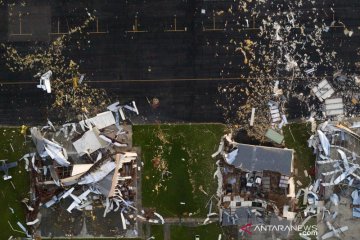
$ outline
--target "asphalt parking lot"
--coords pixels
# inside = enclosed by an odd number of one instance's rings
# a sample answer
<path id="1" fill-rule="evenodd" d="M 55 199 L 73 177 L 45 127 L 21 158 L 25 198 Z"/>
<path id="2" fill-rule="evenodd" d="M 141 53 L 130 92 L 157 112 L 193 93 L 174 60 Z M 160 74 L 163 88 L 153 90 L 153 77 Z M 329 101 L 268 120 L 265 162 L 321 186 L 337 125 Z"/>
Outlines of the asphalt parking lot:
<path id="1" fill-rule="evenodd" d="M 0 30 L 0 41 L 16 47 L 21 54 L 34 50 L 34 46 L 45 46 L 52 40 L 83 21 L 85 9 L 94 13 L 97 18 L 84 34 L 72 38 L 65 53 L 67 58 L 79 63 L 81 72 L 86 73 L 86 81 L 95 87 L 107 89 L 109 95 L 114 99 L 136 99 L 145 121 L 180 122 L 223 122 L 222 111 L 216 107 L 218 87 L 225 84 L 242 81 L 239 77 L 242 73 L 236 66 L 241 62 L 237 54 L 228 53 L 221 47 L 231 39 L 238 40 L 250 36 L 256 39 L 261 22 L 268 14 L 281 11 L 277 6 L 285 1 L 277 0 L 268 4 L 266 12 L 261 12 L 254 17 L 252 11 L 238 19 L 233 19 L 222 13 L 228 11 L 234 1 L 209 1 L 181 0 L 167 1 L 163 0 L 151 1 L 47 1 L 28 1 L 25 7 L 15 5 L 13 8 L 1 7 L 0 12 L 1 25 Z M 36 82 L 30 72 L 12 73 L 6 69 L 5 60 L 0 59 L 0 72 L 1 91 L 0 100 L 0 124 L 42 123 L 48 116 L 47 112 L 53 98 L 36 89 Z M 315 8 L 322 9 L 320 17 L 330 22 L 334 19 L 342 22 L 355 31 L 351 39 L 345 37 L 341 28 L 333 28 L 326 36 L 325 41 L 339 51 L 339 59 L 346 62 L 347 72 L 358 72 L 355 64 L 358 60 L 359 35 L 360 18 L 358 13 L 360 6 L 358 1 L 344 1 L 332 0 L 325 3 L 317 1 L 315 6 L 300 6 L 293 11 L 305 11 Z M 160 101 L 160 107 L 154 110 L 149 107 L 146 98 L 158 97 Z M 311 29 L 311 24 L 305 16 L 298 20 Z M 242 31 L 231 31 L 231 25 L 241 25 Z M 327 74 L 334 70 L 325 68 L 318 74 Z M 228 66 L 229 61 L 233 62 L 232 67 Z M 20 18 L 18 12 L 23 12 Z"/>

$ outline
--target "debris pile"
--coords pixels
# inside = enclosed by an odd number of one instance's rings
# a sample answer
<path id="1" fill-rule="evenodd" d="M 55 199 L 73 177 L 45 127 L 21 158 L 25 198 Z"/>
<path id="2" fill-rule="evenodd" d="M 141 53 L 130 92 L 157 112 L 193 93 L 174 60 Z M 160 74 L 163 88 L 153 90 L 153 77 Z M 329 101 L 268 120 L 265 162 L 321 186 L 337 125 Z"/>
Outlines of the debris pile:
<path id="1" fill-rule="evenodd" d="M 216 163 L 218 167 L 214 175 L 219 181 L 217 196 L 219 200 L 218 205 L 220 213 L 220 223 L 224 226 L 236 226 L 240 227 L 239 235 L 244 235 L 251 228 L 259 226 L 288 226 L 288 231 L 281 230 L 276 233 L 281 238 L 290 238 L 296 231 L 302 239 L 311 239 L 314 235 L 321 239 L 329 239 L 333 237 L 348 239 L 356 238 L 358 221 L 360 221 L 360 169 L 359 165 L 360 155 L 360 137 L 359 133 L 360 123 L 353 119 L 345 122 L 337 122 L 327 121 L 318 125 L 315 132 L 308 141 L 309 147 L 313 148 L 317 159 L 315 165 L 315 178 L 305 170 L 303 174 L 310 179 L 310 185 L 304 186 L 299 180 L 295 182 L 292 158 L 292 150 L 271 148 L 237 143 L 232 141 L 230 134 L 223 137 L 220 143 L 218 151 L 211 156 L 220 160 Z M 266 236 L 267 232 L 261 232 L 261 236 Z M 311 219 L 316 218 L 315 224 Z M 245 230 L 243 226 L 248 226 Z"/>
<path id="2" fill-rule="evenodd" d="M 359 125 L 354 118 L 346 122 L 341 122 L 327 121 L 320 124 L 317 129 L 314 135 L 308 140 L 309 146 L 313 148 L 316 155 L 316 179 L 311 185 L 306 188 L 299 190 L 297 197 L 301 195 L 300 191 L 303 191 L 303 203 L 308 206 L 304 211 L 305 216 L 311 217 L 316 216 L 319 223 L 319 233 L 322 239 L 327 239 L 333 237 L 344 238 L 348 239 L 352 238 L 357 230 L 357 219 L 359 219 L 358 194 L 360 187 L 360 169 L 359 165 L 360 143 L 360 136 L 358 132 Z"/>
<path id="3" fill-rule="evenodd" d="M 59 235 L 57 227 L 63 220 L 74 218 L 83 223 L 83 229 L 73 229 L 64 222 L 61 230 L 71 236 L 86 235 L 84 228 L 89 228 L 90 223 L 85 219 L 89 214 L 95 222 L 109 217 L 118 226 L 114 229 L 110 226 L 95 230 L 91 230 L 91 235 L 132 236 L 137 236 L 137 220 L 164 222 L 163 218 L 157 213 L 148 213 L 145 217 L 145 212 L 137 207 L 137 177 L 141 167 L 137 152 L 132 147 L 132 126 L 126 125 L 126 121 L 131 114 L 139 114 L 135 102 L 121 106 L 118 102 L 108 106 L 111 111 L 102 112 L 91 118 L 85 118 L 79 122 L 66 123 L 58 127 L 54 126 L 50 120 L 46 126 L 30 128 L 31 138 L 36 148 L 35 152 L 24 155 L 21 160 L 25 161 L 26 169 L 31 172 L 31 199 L 25 203 L 29 210 L 26 224 L 31 227 L 35 236 L 42 236 L 50 234 Z M 55 219 L 51 226 L 46 226 L 50 216 Z M 52 216 L 55 210 L 58 216 Z M 82 211 L 86 215 L 78 215 Z"/>
<path id="4" fill-rule="evenodd" d="M 237 143 L 231 140 L 231 133 L 222 138 L 217 152 L 211 156 L 219 160 L 216 163 L 217 169 L 214 175 L 218 180 L 218 188 L 217 193 L 220 221 L 222 226 L 247 226 L 266 225 L 272 223 L 277 223 L 281 220 L 282 224 L 290 225 L 294 221 L 296 213 L 296 207 L 293 203 L 295 196 L 295 185 L 293 175 L 293 150 L 249 145 Z M 291 231 L 280 233 L 279 237 L 288 237 Z M 239 235 L 244 234 L 244 231 L 240 229 Z"/>
<path id="5" fill-rule="evenodd" d="M 355 67 L 353 62 L 344 63 L 335 50 L 340 48 L 329 36 L 339 29 L 348 29 L 341 41 L 349 44 L 352 40 L 349 28 L 340 20 L 329 17 L 336 13 L 334 9 L 330 8 L 331 3 L 326 3 L 326 6 L 320 7 L 316 1 L 305 0 L 300 1 L 234 1 L 228 10 L 224 12 L 226 39 L 222 42 L 216 42 L 217 50 L 216 56 L 230 60 L 223 64 L 220 74 L 224 79 L 238 77 L 239 81 L 219 86 L 219 98 L 216 105 L 223 110 L 226 122 L 239 126 L 251 136 L 263 142 L 265 133 L 270 127 L 281 133 L 281 127 L 272 125 L 278 118 L 273 118 L 269 111 L 267 104 L 271 101 L 277 103 L 278 109 L 291 118 L 301 118 L 314 111 L 318 118 L 323 118 L 318 98 L 325 94 L 324 98 L 328 98 L 335 92 L 338 97 L 342 97 L 345 108 L 343 114 L 352 114 L 358 111 L 358 95 L 359 87 L 355 80 L 355 76 L 339 73 L 332 76 L 345 66 Z M 256 109 L 256 118 L 249 124 L 249 120 L 253 113 L 252 109 Z M 249 19 L 253 19 L 253 28 L 249 29 Z M 233 33 L 238 33 L 241 37 L 236 39 Z M 245 43 L 251 42 L 250 46 Z M 305 23 L 302 19 L 307 19 Z"/>
<path id="6" fill-rule="evenodd" d="M 231 134 L 226 135 L 221 139 L 218 150 L 211 156 L 217 160 L 217 169 L 213 177 L 218 179 L 217 197 L 219 198 L 218 205 L 220 212 L 220 223 L 224 226 L 241 226 L 239 234 L 247 233 L 243 226 L 253 227 L 260 226 L 284 225 L 292 227 L 286 233 L 279 231 L 282 235 L 277 237 L 288 238 L 297 231 L 301 238 L 306 239 L 316 236 L 320 239 L 329 239 L 333 237 L 344 239 L 356 238 L 358 232 L 357 228 L 360 218 L 360 121 L 356 118 L 344 118 L 340 121 L 328 120 L 317 125 L 312 117 L 312 127 L 314 134 L 308 139 L 308 146 L 312 148 L 316 157 L 314 173 L 309 174 L 307 170 L 303 170 L 305 177 L 310 179 L 310 183 L 306 186 L 299 180 L 294 179 L 298 174 L 296 169 L 293 169 L 292 150 L 249 145 L 237 143 L 231 140 Z M 331 96 L 323 99 L 325 104 Z M 261 232 L 262 236 L 267 233 Z"/>

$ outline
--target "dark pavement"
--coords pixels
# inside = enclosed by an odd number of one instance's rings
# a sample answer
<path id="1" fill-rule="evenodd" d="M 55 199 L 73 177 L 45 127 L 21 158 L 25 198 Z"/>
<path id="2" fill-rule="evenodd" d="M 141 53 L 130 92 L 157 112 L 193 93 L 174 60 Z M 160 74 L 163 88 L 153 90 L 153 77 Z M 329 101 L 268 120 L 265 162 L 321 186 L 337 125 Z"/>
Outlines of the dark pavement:
<path id="1" fill-rule="evenodd" d="M 11 9 L 4 6 L 0 8 L 0 41 L 12 44 L 22 53 L 32 51 L 35 46 L 45 46 L 57 35 L 48 33 L 64 32 L 83 21 L 85 8 L 92 12 L 94 9 L 98 20 L 88 29 L 88 33 L 78 39 L 72 39 L 65 54 L 67 58 L 75 61 L 80 64 L 81 72 L 86 73 L 86 81 L 95 87 L 105 88 L 113 99 L 124 100 L 135 99 L 142 115 L 147 121 L 176 122 L 223 122 L 222 114 L 215 104 L 219 85 L 241 80 L 225 80 L 220 77 L 220 72 L 224 65 L 230 61 L 238 62 L 237 55 L 230 55 L 220 48 L 231 39 L 242 39 L 246 36 L 256 37 L 256 31 L 246 30 L 242 32 L 223 32 L 224 24 L 235 24 L 228 19 L 223 18 L 221 14 L 215 14 L 215 25 L 214 23 L 213 12 L 227 11 L 233 1 L 158 0 L 148 1 L 98 1 L 33 0 L 24 7 L 16 6 Z M 33 83 L 13 85 L 1 85 L 0 106 L 0 124 L 29 124 L 43 123 L 47 116 L 47 107 L 51 105 L 52 98 L 36 88 L 37 82 L 31 78 L 33 73 L 10 73 L 4 66 L 4 58 L 0 60 L 0 83 L 21 81 Z M 324 9 L 324 18 L 333 18 L 328 14 L 330 7 L 336 10 L 335 18 L 340 20 L 355 31 L 351 40 L 345 40 L 342 31 L 336 29 L 329 33 L 327 41 L 340 49 L 339 54 L 342 59 L 349 62 L 347 70 L 355 72 L 356 51 L 360 43 L 358 26 L 360 26 L 360 2 L 356 0 L 341 1 L 331 0 L 329 1 L 316 1 L 316 8 Z M 23 17 L 22 33 L 33 33 L 33 35 L 10 35 L 20 31 L 17 10 L 29 13 Z M 151 109 L 146 98 L 158 97 L 160 101 L 160 107 L 155 110 Z M 239 69 L 233 68 L 228 70 L 226 77 L 233 78 L 239 77 Z M 285 2 L 278 0 L 269 2 L 269 11 L 274 12 L 278 11 L 275 2 Z M 257 26 L 265 16 L 260 14 L 251 25 Z M 304 10 L 314 7 L 305 5 L 298 8 Z M 176 79 L 189 79 L 186 81 L 176 81 Z M 141 82 L 124 80 L 145 80 Z M 201 14 L 201 9 L 205 9 L 205 14 Z M 198 81 L 190 79 L 210 79 Z M 308 24 L 307 19 L 303 19 L 304 23 Z M 82 47 L 78 50 L 78 42 Z M 161 79 L 165 81 L 152 81 Z M 137 26 L 133 25 L 137 20 Z M 134 30 L 139 32 L 127 32 Z"/>

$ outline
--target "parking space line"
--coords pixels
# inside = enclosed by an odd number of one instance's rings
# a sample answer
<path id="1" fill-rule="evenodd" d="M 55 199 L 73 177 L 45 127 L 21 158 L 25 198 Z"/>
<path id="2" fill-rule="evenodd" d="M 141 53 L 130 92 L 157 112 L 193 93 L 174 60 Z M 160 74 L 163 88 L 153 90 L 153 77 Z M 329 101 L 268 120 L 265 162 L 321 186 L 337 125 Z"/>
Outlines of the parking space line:
<path id="1" fill-rule="evenodd" d="M 12 36 L 32 36 L 32 33 L 23 33 L 22 30 L 22 15 L 20 11 L 19 14 L 19 33 L 13 33 L 9 35 Z"/>
<path id="2" fill-rule="evenodd" d="M 57 32 L 52 32 L 48 34 L 50 35 L 65 35 L 70 33 L 66 32 L 60 32 L 60 19 L 58 16 L 57 23 Z"/>
<path id="3" fill-rule="evenodd" d="M 108 29 L 107 31 L 99 31 L 99 20 L 97 16 L 96 19 L 96 30 L 95 32 L 93 31 L 87 33 L 92 34 L 107 34 L 109 33 Z"/>
<path id="4" fill-rule="evenodd" d="M 185 26 L 184 29 L 178 29 L 177 26 L 177 18 L 175 14 L 174 16 L 174 29 L 164 30 L 166 32 L 183 32 L 187 31 L 187 29 Z"/>
<path id="5" fill-rule="evenodd" d="M 135 16 L 134 23 L 132 30 L 125 31 L 125 32 L 130 33 L 136 33 L 147 32 L 149 31 L 143 30 L 139 30 L 138 27 L 138 20 L 137 16 Z"/>
<path id="6" fill-rule="evenodd" d="M 345 25 L 332 25 L 334 26 L 330 26 L 330 28 L 345 28 Z M 332 16 L 333 14 L 333 22 L 335 22 L 335 13 L 333 12 Z"/>
<path id="7" fill-rule="evenodd" d="M 224 31 L 224 29 L 218 28 L 216 28 L 216 24 L 215 11 L 213 11 L 213 19 L 212 17 L 213 21 L 213 25 L 212 28 L 207 28 L 203 27 L 203 31 Z"/>

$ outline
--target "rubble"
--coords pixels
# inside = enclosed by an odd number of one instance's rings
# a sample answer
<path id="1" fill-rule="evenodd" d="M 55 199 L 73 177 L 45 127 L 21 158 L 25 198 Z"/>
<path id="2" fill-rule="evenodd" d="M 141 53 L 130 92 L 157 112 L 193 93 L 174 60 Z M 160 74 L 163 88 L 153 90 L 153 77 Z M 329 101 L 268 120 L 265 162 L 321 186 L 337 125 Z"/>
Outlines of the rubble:
<path id="1" fill-rule="evenodd" d="M 222 139 L 220 144 L 219 149 L 223 149 L 220 153 L 216 152 L 211 156 L 220 160 L 216 161 L 217 169 L 213 176 L 218 178 L 218 188 L 217 192 L 219 212 L 219 219 L 222 226 L 244 226 L 250 223 L 249 227 L 253 226 L 271 224 L 279 221 L 286 225 L 290 225 L 296 217 L 295 209 L 291 203 L 291 199 L 295 198 L 295 185 L 292 175 L 294 171 L 293 166 L 293 150 L 242 144 L 232 141 L 229 135 L 225 135 Z M 287 231 L 282 237 L 288 237 L 291 231 Z M 212 201 L 213 197 L 208 202 Z M 211 211 L 211 205 L 209 211 Z"/>
<path id="2" fill-rule="evenodd" d="M 48 120 L 47 126 L 30 128 L 30 134 L 37 152 L 24 155 L 21 159 L 26 161 L 25 169 L 31 173 L 31 198 L 23 201 L 28 209 L 28 213 L 26 225 L 29 230 L 29 236 L 43 236 L 57 230 L 53 229 L 58 223 L 49 228 L 47 224 L 47 218 L 57 212 L 61 213 L 62 218 L 76 218 L 85 224 L 90 224 L 82 217 L 76 212 L 85 212 L 89 214 L 96 214 L 101 208 L 103 218 L 112 218 L 115 224 L 119 220 L 122 227 L 110 235 L 129 236 L 137 231 L 137 221 L 154 221 L 164 223 L 163 217 L 155 212 L 145 212 L 137 207 L 137 175 L 139 170 L 138 165 L 138 151 L 132 148 L 132 133 L 131 126 L 126 125 L 124 121 L 114 118 L 119 115 L 111 111 L 107 111 L 98 114 L 94 117 L 57 126 Z M 139 114 L 134 101 L 131 107 L 124 107 Z M 17 165 L 9 166 L 4 163 L 1 171 Z M 106 227 L 97 234 L 107 235 Z M 62 232 L 68 232 L 67 227 L 63 226 Z M 74 235 L 80 234 L 74 230 L 71 230 Z M 63 213 L 63 208 L 68 213 Z M 96 219 L 100 218 L 95 215 Z"/>
<path id="3" fill-rule="evenodd" d="M 352 214 L 354 218 L 358 217 L 357 210 L 357 192 L 359 188 L 360 178 L 360 170 L 358 160 L 359 143 L 360 137 L 357 132 L 355 119 L 348 119 L 346 123 L 353 129 L 343 126 L 343 123 L 332 121 L 327 121 L 320 124 L 316 133 L 309 140 L 309 146 L 313 148 L 317 158 L 315 165 L 316 167 L 316 181 L 307 188 L 308 196 L 308 214 L 316 216 L 319 222 L 319 234 L 323 240 L 333 237 L 344 238 L 351 238 L 357 230 L 356 223 L 348 214 Z M 343 203 L 352 201 L 349 208 Z"/>
<path id="4" fill-rule="evenodd" d="M 273 224 L 295 226 L 305 226 L 311 218 L 317 217 L 317 224 L 311 227 L 311 232 L 297 230 L 302 239 L 310 239 L 308 234 L 315 234 L 321 239 L 328 239 L 334 237 L 346 239 L 356 235 L 357 223 L 355 219 L 359 218 L 360 168 L 358 163 L 360 154 L 360 138 L 358 122 L 354 119 L 348 119 L 344 122 L 328 121 L 323 122 L 317 126 L 315 131 L 308 141 L 309 147 L 313 148 L 316 156 L 314 180 L 305 168 L 303 175 L 311 180 L 309 186 L 293 176 L 298 174 L 293 168 L 292 157 L 288 157 L 290 166 L 285 164 L 285 153 L 293 150 L 271 148 L 260 146 L 254 146 L 233 142 L 228 135 L 224 136 L 219 147 L 223 151 L 214 153 L 212 157 L 217 157 L 217 169 L 214 175 L 219 179 L 218 188 L 220 223 L 224 226 L 245 226 L 246 224 L 264 226 Z M 280 237 L 288 238 L 293 234 L 289 231 Z M 283 222 L 268 221 L 275 216 Z M 240 234 L 245 233 L 241 229 Z"/>

